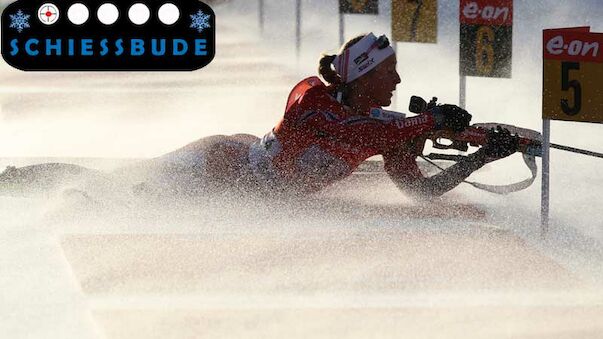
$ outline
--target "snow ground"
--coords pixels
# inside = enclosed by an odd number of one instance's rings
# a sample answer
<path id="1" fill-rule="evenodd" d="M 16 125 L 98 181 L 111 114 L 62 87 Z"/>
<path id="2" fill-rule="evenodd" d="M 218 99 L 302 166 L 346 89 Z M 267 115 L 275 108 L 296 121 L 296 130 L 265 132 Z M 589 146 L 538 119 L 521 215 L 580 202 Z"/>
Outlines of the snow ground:
<path id="1" fill-rule="evenodd" d="M 434 217 L 435 205 L 419 208 L 382 177 L 354 178 L 308 201 L 263 203 L 229 197 L 191 201 L 112 201 L 101 196 L 96 204 L 76 196 L 0 197 L 0 287 L 0 336 L 13 338 L 252 337 L 361 337 L 594 338 L 601 337 L 602 293 L 603 226 L 599 202 L 603 180 L 598 174 L 601 161 L 555 152 L 552 167 L 552 229 L 544 241 L 538 231 L 539 186 L 505 197 L 490 196 L 462 185 L 440 203 L 449 206 Z M 156 156 L 205 135 L 244 132 L 261 135 L 278 120 L 289 88 L 302 76 L 313 73 L 318 53 L 337 43 L 335 22 L 330 22 L 336 7 L 320 12 L 307 10 L 300 63 L 292 62 L 291 0 L 269 4 L 265 39 L 259 40 L 252 1 L 240 1 L 217 8 L 220 38 L 216 60 L 205 69 L 189 74 L 53 74 L 53 88 L 47 88 L 47 74 L 17 72 L 0 62 L 0 167 L 44 162 L 54 157 L 106 171 L 137 158 Z M 539 129 L 540 81 L 538 56 L 541 27 L 591 23 L 596 31 L 602 7 L 591 1 L 575 1 L 577 18 L 562 17 L 563 9 L 546 1 L 516 2 L 516 51 L 514 80 L 470 79 L 468 105 L 478 121 L 501 121 Z M 452 23 L 442 19 L 443 38 L 440 46 L 398 46 L 403 79 L 396 108 L 403 109 L 410 94 L 439 95 L 443 101 L 456 102 L 456 66 Z M 553 141 L 596 150 L 600 145 L 600 126 L 553 123 Z M 504 183 L 529 175 L 517 157 L 485 168 L 474 179 Z M 346 19 L 350 35 L 369 29 L 388 31 L 381 21 L 355 17 Z M 459 203 L 477 205 L 487 216 L 451 217 Z M 440 4 L 441 13 L 451 12 L 457 4 Z M 527 20 L 541 7 L 541 20 Z M 39 105 L 39 98 L 52 99 L 52 105 Z M 305 8 L 319 3 L 305 0 Z M 421 67 L 426 57 L 431 67 Z"/>

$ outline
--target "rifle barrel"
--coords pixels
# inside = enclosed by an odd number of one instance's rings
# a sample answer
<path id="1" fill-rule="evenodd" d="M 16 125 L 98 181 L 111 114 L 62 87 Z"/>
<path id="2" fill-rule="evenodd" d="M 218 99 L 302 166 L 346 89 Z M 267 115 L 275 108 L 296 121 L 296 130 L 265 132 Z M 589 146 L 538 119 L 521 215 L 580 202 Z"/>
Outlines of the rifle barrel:
<path id="1" fill-rule="evenodd" d="M 549 147 L 553 148 L 566 151 L 590 156 L 594 157 L 603 158 L 603 153 L 600 153 L 582 149 L 567 146 L 551 143 Z"/>

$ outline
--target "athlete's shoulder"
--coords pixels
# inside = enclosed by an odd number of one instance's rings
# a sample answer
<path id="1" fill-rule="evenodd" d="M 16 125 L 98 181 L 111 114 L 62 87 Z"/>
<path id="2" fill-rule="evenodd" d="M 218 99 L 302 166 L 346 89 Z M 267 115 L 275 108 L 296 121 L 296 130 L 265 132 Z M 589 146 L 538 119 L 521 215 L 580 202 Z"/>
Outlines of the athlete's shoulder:
<path id="1" fill-rule="evenodd" d="M 334 101 L 330 96 L 328 87 L 316 76 L 312 76 L 305 79 L 300 82 L 293 88 L 288 97 L 286 111 L 288 111 L 295 105 L 303 104 L 305 106 Z"/>

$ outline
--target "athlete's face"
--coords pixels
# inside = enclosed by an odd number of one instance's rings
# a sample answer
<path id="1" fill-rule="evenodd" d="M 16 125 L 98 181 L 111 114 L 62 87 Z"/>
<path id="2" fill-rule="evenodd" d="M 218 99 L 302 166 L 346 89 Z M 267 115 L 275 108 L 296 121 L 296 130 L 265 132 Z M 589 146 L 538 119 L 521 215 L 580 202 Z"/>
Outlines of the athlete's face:
<path id="1" fill-rule="evenodd" d="M 390 105 L 392 97 L 397 85 L 402 81 L 396 69 L 397 60 L 395 55 L 392 55 L 359 80 L 363 80 L 361 86 L 363 87 L 359 93 L 365 93 L 366 96 L 370 98 L 373 104 L 385 107 Z"/>

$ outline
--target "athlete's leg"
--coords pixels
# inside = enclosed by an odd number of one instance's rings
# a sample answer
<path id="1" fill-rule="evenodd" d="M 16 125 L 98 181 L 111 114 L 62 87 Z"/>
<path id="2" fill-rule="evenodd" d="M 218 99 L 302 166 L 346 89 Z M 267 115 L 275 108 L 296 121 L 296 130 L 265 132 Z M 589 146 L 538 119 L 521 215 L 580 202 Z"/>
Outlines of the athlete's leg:
<path id="1" fill-rule="evenodd" d="M 178 194 L 204 194 L 208 191 L 243 185 L 247 180 L 249 172 L 247 162 L 247 157 L 250 145 L 259 139 L 255 136 L 243 134 L 238 134 L 232 136 L 218 135 L 205 137 L 167 154 L 141 163 L 127 169 L 123 169 L 121 173 L 137 173 L 138 185 L 142 182 L 155 188 L 172 191 Z"/>
<path id="2" fill-rule="evenodd" d="M 207 150 L 206 164 L 205 173 L 210 181 L 224 188 L 233 188 L 246 189 L 246 186 L 253 182 L 251 173 L 248 162 L 249 147 L 260 138 L 246 134 L 236 134 L 238 135 L 229 136 L 213 143 Z"/>
<path id="3" fill-rule="evenodd" d="M 45 163 L 18 168 L 10 166 L 0 173 L 0 194 L 31 194 L 46 193 L 60 189 L 65 186 L 83 182 L 87 179 L 105 176 L 101 172 L 83 167 L 78 165 L 59 163 Z"/>

